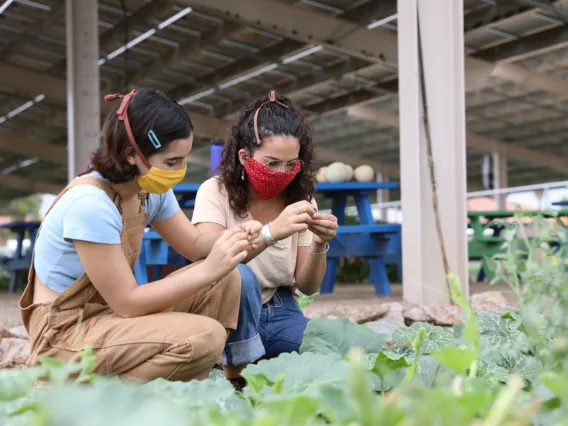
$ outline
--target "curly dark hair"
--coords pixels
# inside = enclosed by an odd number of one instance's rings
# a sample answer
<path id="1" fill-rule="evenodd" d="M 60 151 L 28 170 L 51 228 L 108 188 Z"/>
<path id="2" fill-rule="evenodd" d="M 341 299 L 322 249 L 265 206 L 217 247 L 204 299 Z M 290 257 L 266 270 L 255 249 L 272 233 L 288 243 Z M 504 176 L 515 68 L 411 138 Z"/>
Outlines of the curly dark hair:
<path id="1" fill-rule="evenodd" d="M 316 148 L 312 138 L 311 128 L 306 119 L 289 99 L 285 97 L 277 97 L 277 101 L 287 106 L 287 109 L 273 101 L 263 106 L 258 115 L 258 122 L 259 134 L 261 141 L 274 136 L 292 136 L 297 138 L 300 143 L 299 159 L 303 161 L 304 165 L 302 169 L 295 177 L 285 191 L 287 205 L 304 200 L 312 200 L 315 191 L 313 177 L 319 168 L 316 159 Z M 245 149 L 252 155 L 257 148 L 253 122 L 255 111 L 268 99 L 264 98 L 258 100 L 244 108 L 239 117 L 233 125 L 230 136 L 224 147 L 219 177 L 227 192 L 230 206 L 239 217 L 245 217 L 249 206 L 249 187 L 248 180 L 241 180 L 243 168 L 239 160 L 238 150 Z"/>
<path id="2" fill-rule="evenodd" d="M 139 88 L 137 94 L 133 96 L 127 110 L 129 120 L 134 138 L 143 154 L 148 158 L 158 151 L 151 142 L 148 134 L 149 130 L 153 130 L 164 149 L 175 140 L 188 138 L 193 132 L 193 124 L 184 108 L 161 91 L 153 88 Z M 139 173 L 138 167 L 129 163 L 128 158 L 134 151 L 126 132 L 124 123 L 118 120 L 117 111 L 121 103 L 119 98 L 106 117 L 103 127 L 103 144 L 90 156 L 90 166 L 106 179 L 114 183 L 128 182 L 135 178 Z"/>

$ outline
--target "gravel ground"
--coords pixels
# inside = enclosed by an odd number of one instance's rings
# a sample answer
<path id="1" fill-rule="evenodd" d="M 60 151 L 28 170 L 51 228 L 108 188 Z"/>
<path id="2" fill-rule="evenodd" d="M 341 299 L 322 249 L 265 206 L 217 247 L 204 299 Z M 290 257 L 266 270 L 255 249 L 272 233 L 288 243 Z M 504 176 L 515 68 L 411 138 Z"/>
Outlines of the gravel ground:
<path id="1" fill-rule="evenodd" d="M 379 297 L 374 294 L 374 289 L 372 285 L 367 284 L 365 285 L 337 285 L 333 294 L 320 295 L 315 299 L 314 303 L 307 308 L 306 312 L 310 317 L 319 316 L 319 314 L 338 309 L 348 317 L 350 313 L 363 310 L 368 311 L 372 311 L 382 304 L 386 303 L 402 301 L 402 285 L 396 284 L 391 285 L 393 294 L 391 297 Z M 20 314 L 17 305 L 20 294 L 10 294 L 0 289 L 0 330 L 3 328 L 9 328 L 21 324 Z M 470 290 L 472 294 L 494 290 L 502 292 L 511 305 L 516 305 L 516 298 L 506 285 L 491 286 L 481 283 L 470 284 Z"/>

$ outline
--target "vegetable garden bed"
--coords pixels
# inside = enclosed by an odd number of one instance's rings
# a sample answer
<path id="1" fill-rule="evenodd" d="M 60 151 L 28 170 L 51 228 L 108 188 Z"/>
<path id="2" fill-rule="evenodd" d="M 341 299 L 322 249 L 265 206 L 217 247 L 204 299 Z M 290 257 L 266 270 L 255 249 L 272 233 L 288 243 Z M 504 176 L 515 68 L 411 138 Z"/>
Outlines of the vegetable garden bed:
<path id="1" fill-rule="evenodd" d="M 462 323 L 449 329 L 421 322 L 397 328 L 389 341 L 366 326 L 356 324 L 346 319 L 314 319 L 309 323 L 300 353 L 286 354 L 248 366 L 243 373 L 249 384 L 242 393 L 237 393 L 216 369 L 206 381 L 185 383 L 157 380 L 143 385 L 125 384 L 111 378 L 90 375 L 95 359 L 87 347 L 75 362 L 67 364 L 45 358 L 38 367 L 0 372 L 0 425 L 12 426 L 165 425 L 271 426 L 290 425 L 435 426 L 568 425 L 568 273 L 565 266 L 567 237 L 565 230 L 554 236 L 562 246 L 552 254 L 543 242 L 551 238 L 529 241 L 528 252 L 518 253 L 508 245 L 500 260 L 499 276 L 508 282 L 519 297 L 520 306 L 499 312 L 472 312 L 454 277 L 450 276 L 453 301 L 463 310 Z"/>

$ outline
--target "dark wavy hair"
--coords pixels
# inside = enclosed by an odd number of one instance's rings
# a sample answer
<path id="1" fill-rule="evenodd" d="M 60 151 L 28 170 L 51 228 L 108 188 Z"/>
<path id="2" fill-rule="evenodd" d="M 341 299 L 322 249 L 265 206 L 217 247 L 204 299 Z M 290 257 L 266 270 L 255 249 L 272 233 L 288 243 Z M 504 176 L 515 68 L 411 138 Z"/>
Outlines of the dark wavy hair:
<path id="1" fill-rule="evenodd" d="M 184 108 L 160 90 L 149 88 L 141 88 L 132 98 L 127 110 L 129 121 L 134 138 L 143 154 L 148 158 L 158 151 L 151 142 L 148 136 L 148 131 L 153 130 L 161 144 L 160 150 L 165 149 L 173 141 L 187 138 L 193 133 L 193 125 Z M 90 157 L 90 167 L 98 172 L 106 179 L 114 183 L 122 183 L 132 181 L 139 173 L 138 167 L 129 163 L 127 159 L 134 151 L 126 132 L 124 123 L 117 119 L 117 111 L 122 99 L 116 99 L 115 105 L 106 117 L 103 127 L 103 138 L 102 145 Z"/>
<path id="2" fill-rule="evenodd" d="M 275 136 L 292 136 L 297 138 L 300 143 L 299 159 L 303 161 L 304 166 L 285 191 L 287 205 L 304 200 L 312 200 L 315 191 L 313 177 L 319 168 L 316 159 L 316 148 L 312 138 L 311 128 L 304 117 L 290 100 L 285 97 L 277 97 L 277 100 L 289 108 L 285 108 L 272 101 L 263 106 L 258 115 L 259 136 L 262 141 Z M 237 121 L 233 124 L 231 134 L 224 147 L 220 171 L 220 181 L 226 189 L 231 207 L 235 213 L 241 217 L 245 216 L 248 210 L 249 204 L 248 194 L 249 188 L 248 180 L 242 180 L 243 167 L 240 162 L 238 152 L 242 149 L 246 149 L 252 156 L 257 148 L 253 122 L 255 112 L 268 98 L 264 98 L 248 105 L 241 113 Z"/>

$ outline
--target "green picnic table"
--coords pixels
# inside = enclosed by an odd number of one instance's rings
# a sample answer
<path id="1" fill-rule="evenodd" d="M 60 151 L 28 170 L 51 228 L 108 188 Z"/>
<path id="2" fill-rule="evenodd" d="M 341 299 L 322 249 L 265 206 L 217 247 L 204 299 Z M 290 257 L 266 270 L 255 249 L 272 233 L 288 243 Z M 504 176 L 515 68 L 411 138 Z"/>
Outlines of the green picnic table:
<path id="1" fill-rule="evenodd" d="M 505 238 L 501 236 L 501 232 L 505 227 L 505 225 L 497 222 L 491 223 L 494 219 L 505 219 L 512 218 L 520 214 L 524 217 L 532 217 L 540 215 L 546 218 L 563 217 L 568 217 L 568 209 L 561 210 L 554 214 L 541 211 L 506 211 L 502 210 L 492 211 L 469 211 L 468 216 L 470 223 L 469 225 L 473 231 L 473 238 L 468 244 L 468 254 L 470 260 L 481 260 L 481 267 L 476 281 L 481 282 L 486 278 L 489 282 L 494 277 L 493 273 L 488 267 L 485 257 L 492 257 L 497 254 L 502 252 L 503 246 L 505 242 Z M 484 231 L 488 226 L 494 230 L 493 235 L 484 235 Z M 487 220 L 487 224 L 482 224 L 482 218 Z"/>

